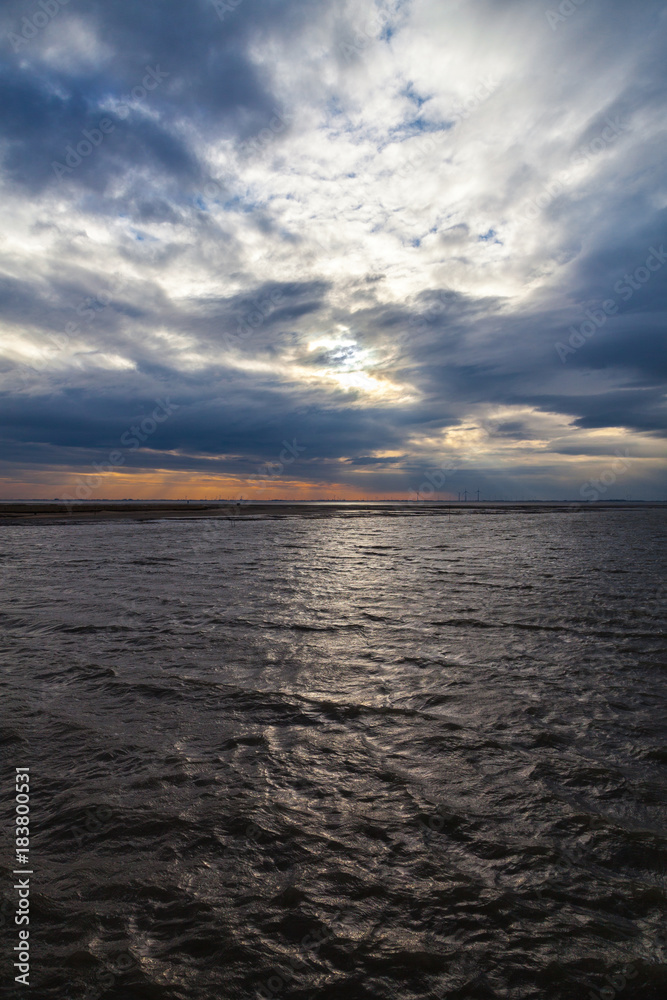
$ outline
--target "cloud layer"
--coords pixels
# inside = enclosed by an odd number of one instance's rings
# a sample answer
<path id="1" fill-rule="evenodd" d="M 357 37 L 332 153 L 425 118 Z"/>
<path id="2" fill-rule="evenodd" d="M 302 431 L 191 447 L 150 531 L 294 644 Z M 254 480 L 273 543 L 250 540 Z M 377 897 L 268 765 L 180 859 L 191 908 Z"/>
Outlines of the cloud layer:
<path id="1" fill-rule="evenodd" d="M 667 11 L 657 0 L 631 5 L 613 0 L 561 4 L 450 0 L 217 0 L 143 0 L 113 5 L 96 0 L 46 0 L 40 5 L 8 0 L 0 12 L 2 59 L 0 302 L 3 334 L 0 358 L 1 496 L 99 496 L 456 496 L 463 488 L 493 498 L 589 498 L 592 480 L 600 497 L 665 498 L 665 318 L 667 314 L 665 75 Z M 172 408 L 162 422 L 152 419 L 158 400 Z M 286 442 L 298 442 L 292 462 L 281 462 Z"/>

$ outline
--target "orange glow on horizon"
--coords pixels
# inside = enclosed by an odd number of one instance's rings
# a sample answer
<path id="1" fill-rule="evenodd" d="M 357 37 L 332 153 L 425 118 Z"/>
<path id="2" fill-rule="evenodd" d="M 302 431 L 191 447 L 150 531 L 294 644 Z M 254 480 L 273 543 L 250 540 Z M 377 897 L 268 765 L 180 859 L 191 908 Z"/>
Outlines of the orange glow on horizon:
<path id="1" fill-rule="evenodd" d="M 35 471 L 34 479 L 28 480 L 24 473 L 20 480 L 13 480 L 6 476 L 0 478 L 0 500 L 116 500 L 215 500 L 268 502 L 272 500 L 295 501 L 334 500 L 406 500 L 410 494 L 407 489 L 396 489 L 383 493 L 360 486 L 336 482 L 308 482 L 283 476 L 265 480 L 228 476 L 194 476 L 191 472 L 164 470 L 128 472 L 111 472 L 103 475 L 72 470 L 51 469 Z M 448 495 L 440 494 L 441 499 L 448 499 Z"/>

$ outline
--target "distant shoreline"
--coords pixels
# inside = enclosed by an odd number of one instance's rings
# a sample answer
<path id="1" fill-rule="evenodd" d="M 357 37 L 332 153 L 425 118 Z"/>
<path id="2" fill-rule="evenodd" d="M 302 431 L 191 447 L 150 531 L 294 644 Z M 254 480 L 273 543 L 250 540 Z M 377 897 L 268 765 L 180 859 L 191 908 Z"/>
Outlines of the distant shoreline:
<path id="1" fill-rule="evenodd" d="M 0 526 L 22 524 L 95 523 L 100 521 L 131 520 L 147 520 L 183 518 L 259 519 L 343 517 L 456 515 L 467 514 L 488 515 L 520 511 L 531 513 L 667 509 L 667 501 L 599 501 L 595 502 L 555 501 L 407 502 L 396 501 L 320 502 L 267 502 L 183 501 L 84 501 L 75 504 L 41 501 L 0 501 Z"/>

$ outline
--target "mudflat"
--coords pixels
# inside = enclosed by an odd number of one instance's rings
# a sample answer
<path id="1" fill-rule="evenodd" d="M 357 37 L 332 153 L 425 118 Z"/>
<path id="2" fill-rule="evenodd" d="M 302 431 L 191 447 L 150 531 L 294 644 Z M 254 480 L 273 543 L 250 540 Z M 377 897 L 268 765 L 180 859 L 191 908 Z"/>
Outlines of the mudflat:
<path id="1" fill-rule="evenodd" d="M 346 517 L 468 515 L 473 514 L 499 514 L 510 511 L 528 511 L 533 513 L 586 511 L 592 513 L 605 510 L 664 508 L 666 503 L 560 502 L 350 502 L 280 502 L 268 503 L 209 501 L 105 501 L 76 503 L 15 501 L 0 503 L 0 525 L 34 523 L 38 524 L 68 522 L 76 523 L 123 519 L 146 520 L 177 518 L 217 517 L 224 518 Z"/>

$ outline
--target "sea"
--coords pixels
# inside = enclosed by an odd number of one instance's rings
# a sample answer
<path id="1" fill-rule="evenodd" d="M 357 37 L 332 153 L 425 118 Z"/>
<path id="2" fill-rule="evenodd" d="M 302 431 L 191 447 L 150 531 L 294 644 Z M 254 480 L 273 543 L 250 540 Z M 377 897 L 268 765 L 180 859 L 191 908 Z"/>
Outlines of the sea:
<path id="1" fill-rule="evenodd" d="M 329 516 L 270 516 L 12 525 L 0 531 L 2 666 L 0 670 L 3 838 L 1 899 L 3 996 L 60 1000 L 496 1000 L 664 999 L 667 994 L 666 890 L 665 603 L 667 509 L 515 509 L 332 512 Z M 14 979 L 18 880 L 29 878 L 29 988 Z M 30 853 L 22 868 L 13 855 L 16 770 L 29 773 Z"/>

